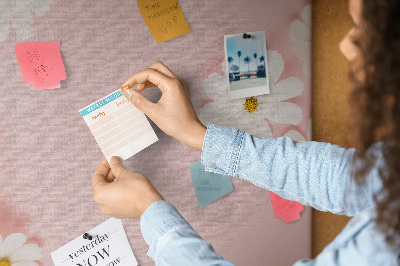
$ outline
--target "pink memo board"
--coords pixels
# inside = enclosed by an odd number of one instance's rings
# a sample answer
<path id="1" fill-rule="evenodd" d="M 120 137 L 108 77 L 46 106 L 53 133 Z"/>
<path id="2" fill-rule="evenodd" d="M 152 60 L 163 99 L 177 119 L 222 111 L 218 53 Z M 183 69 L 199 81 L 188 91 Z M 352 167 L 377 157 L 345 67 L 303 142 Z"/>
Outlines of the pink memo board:
<path id="1" fill-rule="evenodd" d="M 36 243 L 42 250 L 41 265 L 52 265 L 50 253 L 87 230 L 106 220 L 94 202 L 90 179 L 93 171 L 101 159 L 102 154 L 78 112 L 83 107 L 115 90 L 133 73 L 141 70 L 158 60 L 162 61 L 187 83 L 196 111 L 201 115 L 216 102 L 215 117 L 223 121 L 226 117 L 223 112 L 226 104 L 219 93 L 209 93 L 215 86 L 222 86 L 218 78 L 224 75 L 221 64 L 224 58 L 223 35 L 243 32 L 265 30 L 268 51 L 274 59 L 270 68 L 276 78 L 274 84 L 289 84 L 286 89 L 297 88 L 293 98 L 274 98 L 276 105 L 291 103 L 294 111 L 283 120 L 272 108 L 268 116 L 259 115 L 236 125 L 256 134 L 275 137 L 285 135 L 300 139 L 310 139 L 311 111 L 311 79 L 309 71 L 311 29 L 310 25 L 311 13 L 306 10 L 312 1 L 238 1 L 179 1 L 192 32 L 157 45 L 142 19 L 135 1 L 117 5 L 112 1 L 101 0 L 95 3 L 88 1 L 77 4 L 59 1 L 45 2 L 26 11 L 25 17 L 31 16 L 33 22 L 10 23 L 8 34 L 0 37 L 0 60 L 4 66 L 0 71 L 1 91 L 0 118 L 0 204 L 0 234 L 4 238 L 12 233 L 24 233 L 28 238 L 27 243 Z M 238 265 L 289 265 L 300 259 L 311 257 L 311 210 L 307 206 L 301 214 L 300 220 L 287 224 L 275 218 L 268 192 L 245 181 L 233 178 L 233 192 L 204 208 L 199 209 L 188 166 L 200 159 L 200 153 L 189 149 L 167 136 L 152 124 L 160 141 L 125 162 L 127 167 L 149 177 L 167 200 L 173 204 L 205 240 L 209 241 L 222 256 Z M 68 78 L 62 82 L 60 89 L 37 91 L 22 81 L 14 50 L 15 43 L 49 40 L 61 41 L 61 52 Z M 140 265 L 152 265 L 137 221 L 124 220 L 123 224 L 134 253 Z M 145 95 L 154 101 L 161 96 L 157 90 L 149 89 Z"/>

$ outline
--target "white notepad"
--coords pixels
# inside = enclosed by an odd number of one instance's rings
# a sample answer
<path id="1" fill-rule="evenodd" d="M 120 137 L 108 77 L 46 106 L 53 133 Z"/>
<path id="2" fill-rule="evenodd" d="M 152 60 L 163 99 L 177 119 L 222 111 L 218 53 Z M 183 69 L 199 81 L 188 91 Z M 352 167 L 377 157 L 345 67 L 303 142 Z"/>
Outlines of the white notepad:
<path id="1" fill-rule="evenodd" d="M 139 110 L 122 94 L 120 89 L 112 93 L 80 110 L 80 113 L 87 124 L 108 162 L 112 156 L 117 156 L 124 160 L 132 156 L 147 147 L 156 142 L 158 138 L 151 126 L 144 113 Z"/>

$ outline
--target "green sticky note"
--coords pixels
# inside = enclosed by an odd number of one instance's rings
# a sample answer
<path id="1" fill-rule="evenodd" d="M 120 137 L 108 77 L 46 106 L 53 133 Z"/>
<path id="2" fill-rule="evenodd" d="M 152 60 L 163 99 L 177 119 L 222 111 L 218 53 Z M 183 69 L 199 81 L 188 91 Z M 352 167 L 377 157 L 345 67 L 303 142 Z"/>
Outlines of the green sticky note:
<path id="1" fill-rule="evenodd" d="M 199 161 L 189 166 L 196 194 L 200 207 L 201 209 L 205 206 L 227 194 L 233 191 L 232 183 L 230 177 L 224 175 L 208 172 L 205 171 L 205 167 Z"/>

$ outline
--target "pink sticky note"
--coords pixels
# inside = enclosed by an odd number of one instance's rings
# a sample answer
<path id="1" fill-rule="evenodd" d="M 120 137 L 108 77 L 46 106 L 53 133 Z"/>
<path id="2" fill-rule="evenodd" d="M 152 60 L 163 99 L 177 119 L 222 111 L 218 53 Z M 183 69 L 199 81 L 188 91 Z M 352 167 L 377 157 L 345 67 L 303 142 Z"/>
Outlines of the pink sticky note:
<path id="1" fill-rule="evenodd" d="M 37 41 L 39 42 L 16 43 L 14 47 L 17 58 L 23 79 L 24 83 L 33 83 L 36 90 L 60 88 L 60 81 L 66 79 L 66 73 L 60 51 L 60 41 Z"/>
<path id="2" fill-rule="evenodd" d="M 301 204 L 297 202 L 284 199 L 270 191 L 270 196 L 274 212 L 276 218 L 281 219 L 286 223 L 292 222 L 300 219 L 300 213 L 304 210 L 304 206 Z"/>

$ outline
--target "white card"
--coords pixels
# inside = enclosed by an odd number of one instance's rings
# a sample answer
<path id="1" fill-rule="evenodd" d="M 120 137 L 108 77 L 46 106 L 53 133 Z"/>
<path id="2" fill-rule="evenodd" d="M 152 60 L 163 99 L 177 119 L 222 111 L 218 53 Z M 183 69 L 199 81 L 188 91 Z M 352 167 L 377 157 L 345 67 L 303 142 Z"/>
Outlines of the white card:
<path id="1" fill-rule="evenodd" d="M 157 141 L 158 138 L 147 119 L 144 113 L 139 110 L 122 94 L 119 89 L 103 98 L 79 111 L 87 124 L 108 162 L 112 156 L 118 156 L 123 160 L 127 159 Z"/>
<path id="2" fill-rule="evenodd" d="M 138 265 L 137 261 L 133 253 L 125 233 L 121 220 L 111 218 L 86 233 L 90 234 L 93 237 L 92 240 L 84 239 L 83 234 L 62 247 L 51 253 L 52 258 L 55 266 L 103 266 L 126 265 Z"/>

